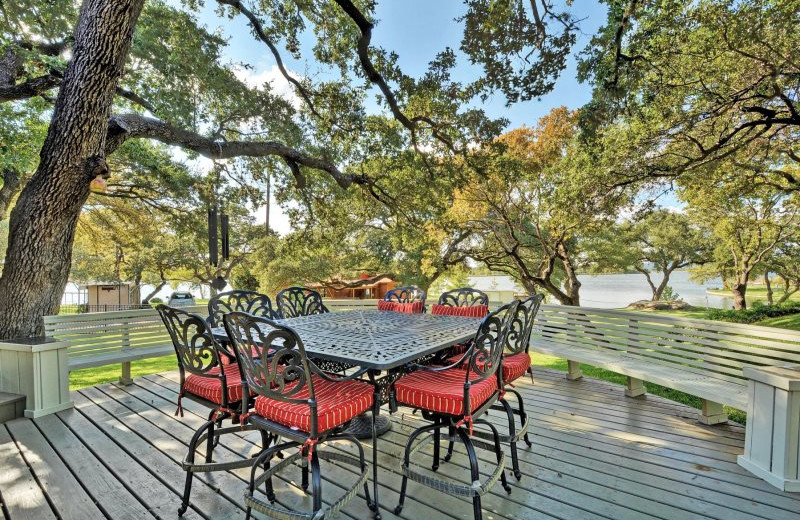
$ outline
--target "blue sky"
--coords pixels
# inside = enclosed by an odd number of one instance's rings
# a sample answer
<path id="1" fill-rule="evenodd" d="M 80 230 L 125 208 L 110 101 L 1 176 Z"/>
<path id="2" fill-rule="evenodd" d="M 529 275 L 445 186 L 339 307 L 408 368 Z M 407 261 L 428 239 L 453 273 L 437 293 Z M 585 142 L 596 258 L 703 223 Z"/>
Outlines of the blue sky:
<path id="1" fill-rule="evenodd" d="M 385 0 L 378 2 L 377 15 L 378 22 L 373 33 L 373 44 L 398 53 L 400 69 L 411 76 L 420 77 L 436 54 L 447 46 L 458 50 L 463 28 L 455 19 L 466 11 L 462 0 Z M 535 124 L 537 119 L 555 107 L 564 105 L 570 108 L 579 108 L 591 98 L 591 88 L 587 85 L 577 83 L 574 52 L 567 68 L 560 77 L 553 92 L 541 99 L 506 107 L 501 94 L 489 100 L 482 106 L 491 117 L 504 117 L 510 120 L 510 128 Z M 253 76 L 271 78 L 270 72 L 274 66 L 274 60 L 266 47 L 253 38 L 243 17 L 239 16 L 233 20 L 219 18 L 214 11 L 215 2 L 209 2 L 199 15 L 199 20 L 211 29 L 220 29 L 230 40 L 226 58 L 234 62 L 244 62 L 254 67 Z M 582 20 L 575 51 L 583 49 L 597 29 L 605 21 L 606 7 L 595 0 L 582 0 L 572 5 L 572 12 Z M 467 82 L 479 77 L 481 70 L 461 58 L 454 79 Z M 290 69 L 300 74 L 325 72 L 315 69 L 313 63 L 294 60 L 284 51 L 282 57 Z M 302 42 L 306 56 L 313 42 L 309 34 Z"/>
<path id="2" fill-rule="evenodd" d="M 378 22 L 373 32 L 372 44 L 398 53 L 400 68 L 408 75 L 419 77 L 427 70 L 428 63 L 445 47 L 459 48 L 463 27 L 454 20 L 466 10 L 462 0 L 384 0 L 378 2 L 377 15 Z M 575 56 L 586 46 L 592 36 L 605 21 L 607 9 L 596 0 L 579 0 L 570 9 L 581 21 L 578 39 L 567 67 L 560 76 L 553 91 L 542 98 L 506 107 L 504 98 L 498 94 L 481 105 L 491 117 L 504 117 L 510 121 L 509 129 L 523 125 L 533 126 L 539 118 L 554 108 L 562 105 L 572 109 L 580 107 L 591 99 L 591 86 L 577 82 Z M 218 30 L 230 40 L 225 57 L 233 63 L 246 63 L 253 68 L 245 73 L 254 82 L 272 81 L 274 88 L 288 96 L 293 96 L 292 89 L 276 69 L 274 59 L 265 45 L 254 39 L 244 17 L 238 16 L 232 20 L 218 17 L 214 11 L 216 3 L 209 1 L 198 17 L 210 30 Z M 288 69 L 300 74 L 325 76 L 328 71 L 320 70 L 312 60 L 296 60 L 283 50 L 282 56 Z M 481 72 L 480 67 L 472 66 L 462 57 L 454 74 L 454 79 L 465 82 L 473 81 Z M 271 222 L 278 231 L 284 233 L 291 228 L 281 208 L 273 203 L 271 207 Z M 301 40 L 303 54 L 309 57 L 314 36 L 308 33 Z M 680 206 L 671 193 L 659 199 L 663 206 Z M 263 222 L 263 208 L 254 213 Z"/>

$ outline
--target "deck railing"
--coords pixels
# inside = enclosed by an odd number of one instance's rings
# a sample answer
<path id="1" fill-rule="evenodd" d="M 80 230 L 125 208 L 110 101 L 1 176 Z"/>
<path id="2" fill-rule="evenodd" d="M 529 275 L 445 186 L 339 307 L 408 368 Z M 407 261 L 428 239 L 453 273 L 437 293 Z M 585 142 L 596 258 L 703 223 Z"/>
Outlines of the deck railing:
<path id="1" fill-rule="evenodd" d="M 68 341 L 70 345 L 68 349 L 69 369 L 73 370 L 122 363 L 123 379 L 127 379 L 132 361 L 171 354 L 173 351 L 170 339 L 155 308 L 148 307 L 140 309 L 120 310 L 105 312 L 44 316 L 46 336 Z M 377 299 L 326 299 L 325 304 L 332 311 L 341 311 L 361 309 L 376 309 Z M 185 308 L 205 316 L 207 312 L 206 305 L 198 305 Z M 500 302 L 491 302 L 490 307 L 500 306 Z"/>

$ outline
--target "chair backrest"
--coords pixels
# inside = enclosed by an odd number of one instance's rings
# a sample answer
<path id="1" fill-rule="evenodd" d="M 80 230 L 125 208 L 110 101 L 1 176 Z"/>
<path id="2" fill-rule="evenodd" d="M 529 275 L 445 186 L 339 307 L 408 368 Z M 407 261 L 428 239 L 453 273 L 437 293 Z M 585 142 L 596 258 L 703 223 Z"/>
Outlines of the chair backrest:
<path id="1" fill-rule="evenodd" d="M 502 372 L 499 368 L 512 320 L 517 315 L 517 309 L 520 304 L 519 300 L 514 300 L 486 316 L 482 321 L 474 338 L 466 370 L 466 386 L 484 380 L 493 375 L 497 374 L 498 380 L 498 387 L 502 389 Z M 465 388 L 465 398 L 470 394 Z"/>
<path id="2" fill-rule="evenodd" d="M 445 292 L 441 294 L 438 301 L 438 305 L 444 305 L 452 307 L 470 307 L 489 304 L 489 299 L 487 294 L 479 290 L 468 287 L 465 287 Z"/>
<path id="3" fill-rule="evenodd" d="M 181 375 L 181 381 L 183 381 L 185 371 L 198 375 L 209 377 L 218 377 L 207 373 L 212 369 L 220 364 L 218 346 L 212 335 L 207 322 L 201 315 L 161 304 L 156 307 L 170 336 L 175 350 Z"/>
<path id="4" fill-rule="evenodd" d="M 509 326 L 509 330 L 506 342 L 506 352 L 509 354 L 515 354 L 529 351 L 530 339 L 535 319 L 544 298 L 543 294 L 535 294 L 521 301 Z"/>
<path id="5" fill-rule="evenodd" d="M 290 287 L 279 292 L 276 297 L 278 312 L 282 318 L 290 318 L 309 315 L 327 313 L 329 311 L 323 302 L 321 294 L 316 291 L 302 287 Z"/>
<path id="6" fill-rule="evenodd" d="M 316 437 L 318 420 L 316 402 L 311 369 L 312 363 L 308 360 L 302 340 L 292 328 L 266 318 L 235 311 L 225 315 L 223 319 L 224 325 L 236 355 L 243 381 L 250 390 L 269 399 L 295 404 L 304 404 L 309 406 L 311 411 L 311 434 Z M 252 357 L 252 344 L 261 347 L 259 357 Z M 304 388 L 308 389 L 307 397 L 300 398 L 296 397 Z"/>
<path id="7" fill-rule="evenodd" d="M 421 302 L 424 304 L 426 296 L 425 292 L 415 286 L 406 286 L 392 289 L 386 292 L 383 299 L 385 301 L 390 301 L 400 303 L 408 303 Z"/>
<path id="8" fill-rule="evenodd" d="M 254 291 L 236 290 L 221 293 L 211 298 L 208 303 L 209 321 L 212 327 L 217 327 L 222 326 L 222 318 L 224 314 L 235 311 L 240 311 L 259 316 L 275 319 L 279 317 L 277 312 L 273 309 L 271 299 L 266 295 Z"/>

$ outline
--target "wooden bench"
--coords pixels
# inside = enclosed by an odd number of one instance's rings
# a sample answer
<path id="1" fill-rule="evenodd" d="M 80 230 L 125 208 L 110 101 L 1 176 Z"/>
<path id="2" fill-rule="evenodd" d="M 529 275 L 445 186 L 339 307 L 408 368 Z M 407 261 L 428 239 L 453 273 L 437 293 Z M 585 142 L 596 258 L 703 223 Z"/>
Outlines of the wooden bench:
<path id="1" fill-rule="evenodd" d="M 69 371 L 118 363 L 122 363 L 122 382 L 130 382 L 130 363 L 137 360 L 166 355 L 174 353 L 172 343 L 159 315 L 155 309 L 134 310 L 66 315 L 44 316 L 46 336 L 68 341 L 68 367 Z M 186 309 L 205 315 L 207 312 L 205 306 L 194 306 Z"/>
<path id="2" fill-rule="evenodd" d="M 568 379 L 573 380 L 581 378 L 580 362 L 628 375 L 626 396 L 636 397 L 647 393 L 642 381 L 647 381 L 694 395 L 704 399 L 700 421 L 709 425 L 728 421 L 722 405 L 728 405 L 741 410 L 747 410 L 747 379 L 742 375 L 745 366 L 775 366 L 800 363 L 800 333 L 767 327 L 668 316 L 651 313 L 550 305 L 543 305 L 531 341 L 531 350 L 568 360 Z"/>

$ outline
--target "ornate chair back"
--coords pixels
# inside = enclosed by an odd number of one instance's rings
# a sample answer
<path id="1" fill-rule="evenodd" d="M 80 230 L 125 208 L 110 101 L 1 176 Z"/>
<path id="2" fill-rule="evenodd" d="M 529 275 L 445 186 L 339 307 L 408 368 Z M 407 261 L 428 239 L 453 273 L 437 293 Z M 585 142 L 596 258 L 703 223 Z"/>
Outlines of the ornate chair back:
<path id="1" fill-rule="evenodd" d="M 442 305 L 452 307 L 472 307 L 480 305 L 489 305 L 489 299 L 487 294 L 479 290 L 468 287 L 465 287 L 445 292 L 441 294 L 438 301 L 438 305 Z"/>
<path id="2" fill-rule="evenodd" d="M 302 287 L 290 287 L 277 293 L 276 299 L 279 315 L 283 318 L 290 318 L 309 315 L 327 313 L 329 311 L 323 302 L 321 294 L 316 291 Z"/>
<path id="3" fill-rule="evenodd" d="M 520 303 L 517 299 L 510 303 L 487 315 L 482 321 L 474 338 L 466 369 L 465 396 L 465 401 L 469 401 L 469 386 L 495 375 L 498 377 L 498 388 L 502 388 L 502 370 L 499 370 L 502 356 L 506 343 L 512 320 L 517 313 L 517 309 Z"/>
<path id="4" fill-rule="evenodd" d="M 199 376 L 221 380 L 222 389 L 228 388 L 224 369 L 214 373 L 210 373 L 213 368 L 220 366 L 220 347 L 214 339 L 207 322 L 201 315 L 161 304 L 157 308 L 170 336 L 176 353 L 180 376 L 180 384 L 179 411 L 181 411 L 180 399 L 183 395 L 186 376 L 186 372 Z M 227 408 L 227 391 L 222 391 L 222 407 Z"/>
<path id="5" fill-rule="evenodd" d="M 294 404 L 304 404 L 310 407 L 311 435 L 314 439 L 317 435 L 318 414 L 311 369 L 312 363 L 308 360 L 302 340 L 291 327 L 279 324 L 272 320 L 240 312 L 233 312 L 225 315 L 223 321 L 231 343 L 235 351 L 244 383 L 252 391 L 269 399 Z M 251 356 L 251 345 L 259 345 L 261 354 L 257 357 Z M 307 397 L 301 398 L 296 397 L 306 386 L 308 390 Z"/>
<path id="6" fill-rule="evenodd" d="M 233 291 L 225 292 L 211 298 L 208 303 L 209 321 L 212 327 L 218 327 L 223 325 L 222 319 L 224 314 L 235 311 L 247 312 L 247 313 L 272 319 L 279 318 L 278 313 L 273 309 L 271 299 L 266 295 L 254 291 L 234 290 Z"/>
<path id="7" fill-rule="evenodd" d="M 401 303 L 408 303 L 421 302 L 424 304 L 426 296 L 425 292 L 415 286 L 406 286 L 392 289 L 385 293 L 383 300 L 386 301 Z"/>
<path id="8" fill-rule="evenodd" d="M 535 294 L 521 301 L 511 322 L 509 327 L 509 331 L 506 342 L 506 352 L 510 355 L 526 352 L 527 353 L 529 349 L 530 338 L 535 319 L 544 297 L 542 294 Z"/>

